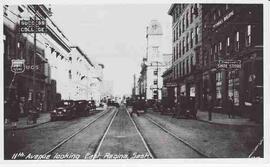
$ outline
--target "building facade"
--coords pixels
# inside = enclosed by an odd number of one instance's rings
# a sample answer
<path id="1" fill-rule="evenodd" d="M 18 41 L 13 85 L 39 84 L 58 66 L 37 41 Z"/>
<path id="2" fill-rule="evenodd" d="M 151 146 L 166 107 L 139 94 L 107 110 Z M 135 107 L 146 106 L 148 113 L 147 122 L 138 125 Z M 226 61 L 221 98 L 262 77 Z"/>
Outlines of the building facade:
<path id="1" fill-rule="evenodd" d="M 183 96 L 196 98 L 196 104 L 200 106 L 200 93 L 202 88 L 201 81 L 201 63 L 202 51 L 201 47 L 202 43 L 202 4 L 172 4 L 169 10 L 168 14 L 172 16 L 172 26 L 173 44 L 172 51 L 173 51 L 171 72 L 173 77 L 170 81 L 170 89 L 175 91 L 169 94 L 175 98 L 169 97 L 172 99 L 179 100 L 179 96 L 182 94 Z"/>
<path id="2" fill-rule="evenodd" d="M 255 99 L 262 99 L 263 95 L 263 5 L 257 4 L 215 4 L 204 5 L 203 22 L 204 27 L 203 36 L 203 48 L 204 52 L 203 57 L 203 101 L 206 101 L 206 96 L 209 95 L 213 97 L 214 101 L 214 105 L 216 109 L 221 109 L 221 113 L 226 111 L 226 102 L 229 97 L 232 97 L 236 111 L 240 114 L 247 115 L 253 115 L 253 112 L 261 112 L 259 111 L 251 111 L 252 105 L 254 105 Z M 233 69 L 221 69 L 216 67 L 219 63 L 219 61 L 229 60 L 240 61 L 241 65 L 241 68 Z M 252 113 L 248 113 L 249 110 Z"/>
<path id="3" fill-rule="evenodd" d="M 158 99 L 160 100 L 162 96 L 162 90 L 163 84 L 162 77 L 161 77 L 166 68 L 168 68 L 167 65 L 168 54 L 164 54 L 163 51 L 162 41 L 163 39 L 163 34 L 161 24 L 156 20 L 152 20 L 150 23 L 149 27 L 147 27 L 147 35 L 146 33 L 147 45 L 146 58 L 143 58 L 143 61 L 141 65 L 140 78 L 139 76 L 138 82 L 139 96 L 144 98 L 147 99 Z"/>
<path id="4" fill-rule="evenodd" d="M 16 93 L 23 103 L 35 99 L 36 101 L 35 106 L 40 107 L 42 111 L 48 111 L 53 109 L 58 101 L 71 99 L 72 100 L 86 99 L 100 100 L 101 83 L 103 79 L 103 65 L 99 63 L 93 63 L 78 47 L 72 48 L 68 39 L 51 18 L 52 13 L 49 6 L 41 5 L 6 5 L 3 7 L 4 11 L 4 16 L 3 20 L 4 24 L 4 95 L 5 100 L 9 100 L 11 92 Z M 36 40 L 34 40 L 34 33 L 20 33 L 20 20 L 29 20 L 31 19 L 41 21 L 46 21 L 46 32 L 42 33 L 36 33 Z M 14 60 L 24 61 L 25 72 L 14 74 L 11 70 L 12 64 Z M 74 93 L 78 93 L 79 95 L 75 97 Z"/>

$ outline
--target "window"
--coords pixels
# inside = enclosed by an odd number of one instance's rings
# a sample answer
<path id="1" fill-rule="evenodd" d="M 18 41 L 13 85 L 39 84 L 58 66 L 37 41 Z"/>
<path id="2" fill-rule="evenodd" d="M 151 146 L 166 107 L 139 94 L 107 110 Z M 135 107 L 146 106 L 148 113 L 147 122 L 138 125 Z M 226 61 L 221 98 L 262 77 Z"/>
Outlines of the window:
<path id="1" fill-rule="evenodd" d="M 178 34 L 180 38 L 181 34 L 181 23 L 180 21 L 178 25 L 179 34 Z"/>
<path id="2" fill-rule="evenodd" d="M 247 26 L 246 35 L 246 46 L 251 46 L 251 25 L 249 25 Z"/>
<path id="3" fill-rule="evenodd" d="M 193 56 L 190 57 L 190 61 L 191 73 L 193 69 Z"/>
<path id="4" fill-rule="evenodd" d="M 190 43 L 189 39 L 189 35 L 187 33 L 186 40 L 186 51 L 190 50 L 189 49 L 189 41 Z"/>
<path id="5" fill-rule="evenodd" d="M 227 4 L 226 3 L 225 9 L 228 10 L 229 9 L 229 5 Z"/>
<path id="6" fill-rule="evenodd" d="M 173 41 L 174 43 L 176 38 L 175 37 L 175 30 L 173 30 Z"/>
<path id="7" fill-rule="evenodd" d="M 226 44 L 226 53 L 228 54 L 229 53 L 230 43 L 230 37 L 227 37 Z"/>
<path id="8" fill-rule="evenodd" d="M 180 73 L 181 69 L 180 70 L 181 66 L 180 68 L 180 63 L 178 63 L 178 77 L 182 76 L 181 75 Z"/>
<path id="9" fill-rule="evenodd" d="M 182 70 L 181 61 L 179 64 L 180 74 L 181 77 L 182 75 Z"/>
<path id="10" fill-rule="evenodd" d="M 218 49 L 218 53 L 219 55 L 222 49 L 222 42 L 219 42 Z"/>
<path id="11" fill-rule="evenodd" d="M 217 52 L 217 46 L 218 45 L 214 44 L 214 50 L 216 54 Z"/>
<path id="12" fill-rule="evenodd" d="M 227 42 L 227 47 L 231 46 L 230 45 L 230 37 L 227 37 L 227 41 L 226 44 Z"/>
<path id="13" fill-rule="evenodd" d="M 221 11 L 219 9 L 218 11 L 217 14 L 218 12 L 218 17 L 222 16 L 221 15 Z"/>
<path id="14" fill-rule="evenodd" d="M 181 56 L 181 39 L 179 42 L 179 49 L 178 47 L 179 53 L 178 52 L 179 55 L 179 59 Z"/>
<path id="15" fill-rule="evenodd" d="M 176 40 L 178 40 L 178 25 L 176 25 Z"/>
<path id="16" fill-rule="evenodd" d="M 175 60 L 175 47 L 173 47 L 173 63 Z"/>
<path id="17" fill-rule="evenodd" d="M 186 17 L 186 28 L 188 28 L 189 24 L 189 12 L 187 12 Z"/>
<path id="18" fill-rule="evenodd" d="M 194 36 L 193 30 L 191 30 L 190 35 L 191 36 L 190 47 L 193 48 L 193 44 Z"/>
<path id="19" fill-rule="evenodd" d="M 198 15 L 198 7 L 196 3 L 194 6 L 194 14 L 196 18 Z"/>
<path id="20" fill-rule="evenodd" d="M 183 51 L 182 49 L 183 56 L 185 52 L 185 45 L 186 47 L 185 41 L 185 37 L 183 37 L 183 42 L 182 40 L 183 47 Z"/>
<path id="21" fill-rule="evenodd" d="M 222 76 L 221 72 L 217 72 L 216 75 L 216 98 L 218 103 L 218 107 L 219 106 L 222 104 L 218 102 L 221 102 L 222 96 L 222 92 L 221 94 L 222 88 Z"/>
<path id="22" fill-rule="evenodd" d="M 176 65 L 176 78 L 178 78 L 178 65 Z"/>
<path id="23" fill-rule="evenodd" d="M 236 32 L 235 35 L 235 51 L 239 51 L 240 47 L 239 36 L 239 32 Z"/>
<path id="24" fill-rule="evenodd" d="M 155 46 L 152 47 L 153 51 L 153 55 L 155 56 L 159 56 L 159 49 L 158 51 L 159 47 Z"/>
<path id="25" fill-rule="evenodd" d="M 190 23 L 194 22 L 193 21 L 193 17 L 194 11 L 193 5 L 191 5 L 190 12 Z"/>
<path id="26" fill-rule="evenodd" d="M 182 21 L 182 34 L 185 30 L 185 20 L 183 16 Z"/>
<path id="27" fill-rule="evenodd" d="M 185 61 L 183 61 L 183 75 L 185 75 Z"/>
<path id="28" fill-rule="evenodd" d="M 215 22 L 216 18 L 216 13 L 214 11 L 213 15 L 213 19 Z"/>
<path id="29" fill-rule="evenodd" d="M 153 82 L 154 85 L 157 85 L 158 83 L 158 82 L 156 78 Z"/>
<path id="30" fill-rule="evenodd" d="M 188 75 L 189 72 L 189 60 L 187 58 L 186 63 L 186 71 Z"/>
<path id="31" fill-rule="evenodd" d="M 196 26 L 195 31 L 195 44 L 199 43 L 198 42 L 198 37 L 199 31 L 198 26 Z"/>
<path id="32" fill-rule="evenodd" d="M 158 74 L 158 70 L 154 70 L 153 73 L 156 77 Z"/>
<path id="33" fill-rule="evenodd" d="M 178 58 L 178 42 L 176 45 L 176 61 Z"/>

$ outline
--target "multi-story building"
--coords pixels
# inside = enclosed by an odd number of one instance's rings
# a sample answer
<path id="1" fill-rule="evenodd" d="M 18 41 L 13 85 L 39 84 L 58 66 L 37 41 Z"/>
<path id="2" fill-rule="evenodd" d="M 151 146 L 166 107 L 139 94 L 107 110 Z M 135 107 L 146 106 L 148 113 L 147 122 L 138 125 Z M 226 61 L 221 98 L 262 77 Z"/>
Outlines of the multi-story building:
<path id="1" fill-rule="evenodd" d="M 143 61 L 141 65 L 141 69 L 140 76 L 138 81 L 139 93 L 140 96 L 145 98 L 146 99 L 161 99 L 161 90 L 163 86 L 162 78 L 161 76 L 167 67 L 166 61 L 168 56 L 167 55 L 169 54 L 163 54 L 163 45 L 162 47 L 163 34 L 161 24 L 156 20 L 152 20 L 150 23 L 149 27 L 147 27 L 147 32 L 146 36 L 147 42 L 147 49 L 146 58 L 143 58 Z"/>
<path id="2" fill-rule="evenodd" d="M 257 4 L 206 4 L 203 6 L 204 10 L 202 19 L 204 28 L 203 35 L 203 48 L 204 52 L 203 57 L 203 97 L 212 96 L 214 100 L 214 104 L 216 108 L 225 109 L 221 111 L 226 111 L 226 100 L 230 97 L 233 97 L 235 107 L 239 112 L 246 113 L 252 106 L 256 98 L 258 99 L 262 99 L 263 93 L 263 5 Z M 222 60 L 233 60 L 241 62 L 241 69 L 224 69 L 216 68 L 217 64 Z M 203 101 L 208 101 L 204 97 Z"/>
<path id="3" fill-rule="evenodd" d="M 70 42 L 60 29 L 50 17 L 52 14 L 50 8 L 44 5 L 5 5 L 4 8 L 4 81 L 5 92 L 4 90 L 5 99 L 9 99 L 9 92 L 16 92 L 16 93 L 22 101 L 29 101 L 35 98 L 36 104 L 41 106 L 42 110 L 47 111 L 53 109 L 56 102 L 62 99 L 89 99 L 100 100 L 100 86 L 103 79 L 103 70 L 104 66 L 102 64 L 94 63 L 83 53 L 81 52 L 79 48 L 70 48 Z M 42 33 L 36 33 L 36 40 L 34 40 L 34 33 L 20 33 L 19 30 L 21 20 L 26 20 L 35 19 L 41 21 L 46 21 L 46 32 Z M 24 60 L 25 71 L 21 73 L 13 73 L 10 69 L 14 59 Z M 76 79 L 77 86 L 82 86 L 77 90 L 73 90 L 77 87 L 74 85 Z M 75 97 L 73 93 L 79 91 L 80 95 Z M 36 55 L 34 51 L 36 47 Z M 34 64 L 34 57 L 35 59 L 35 67 Z M 81 72 L 77 74 L 76 72 Z"/>
<path id="4" fill-rule="evenodd" d="M 168 14 L 172 16 L 172 28 L 173 36 L 172 40 L 173 44 L 172 67 L 171 66 L 172 74 L 172 78 L 169 85 L 175 88 L 169 88 L 175 92 L 170 92 L 171 96 L 174 95 L 177 100 L 180 94 L 189 97 L 196 97 L 196 101 L 199 105 L 200 101 L 201 81 L 200 73 L 202 49 L 201 50 L 202 40 L 202 19 L 201 14 L 202 10 L 202 4 L 172 4 L 168 12 Z M 170 71 L 167 72 L 169 75 Z"/>

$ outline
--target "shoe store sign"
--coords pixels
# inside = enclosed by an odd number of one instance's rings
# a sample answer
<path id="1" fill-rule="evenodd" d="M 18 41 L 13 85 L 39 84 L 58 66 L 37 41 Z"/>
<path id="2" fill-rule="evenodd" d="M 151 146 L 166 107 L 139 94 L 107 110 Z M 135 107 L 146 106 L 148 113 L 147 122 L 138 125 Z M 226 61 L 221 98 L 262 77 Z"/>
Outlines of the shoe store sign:
<path id="1" fill-rule="evenodd" d="M 20 24 L 19 27 L 20 33 L 46 33 L 46 20 L 36 20 L 36 21 L 32 19 L 28 20 L 20 20 Z"/>
<path id="2" fill-rule="evenodd" d="M 219 60 L 217 64 L 217 69 L 241 69 L 241 60 Z"/>

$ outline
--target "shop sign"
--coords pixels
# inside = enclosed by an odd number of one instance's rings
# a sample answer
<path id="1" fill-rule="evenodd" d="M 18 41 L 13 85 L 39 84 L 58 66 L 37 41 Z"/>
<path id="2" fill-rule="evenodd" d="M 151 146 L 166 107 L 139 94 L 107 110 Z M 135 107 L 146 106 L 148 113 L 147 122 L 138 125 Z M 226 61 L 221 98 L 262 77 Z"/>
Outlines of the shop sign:
<path id="1" fill-rule="evenodd" d="M 220 69 L 241 69 L 241 60 L 219 60 L 217 64 L 217 68 Z"/>
<path id="2" fill-rule="evenodd" d="M 167 83 L 166 82 L 165 87 L 177 87 L 177 84 L 175 83 Z"/>
<path id="3" fill-rule="evenodd" d="M 20 24 L 19 27 L 20 33 L 46 33 L 46 20 L 36 20 L 36 21 L 32 19 L 28 20 L 20 20 Z"/>
<path id="4" fill-rule="evenodd" d="M 23 59 L 15 59 L 11 60 L 11 71 L 14 73 L 23 73 L 25 70 L 25 60 Z"/>
<path id="5" fill-rule="evenodd" d="M 213 28 L 216 28 L 222 24 L 234 15 L 234 11 L 232 11 L 229 13 L 221 19 L 219 21 L 213 25 Z"/>

